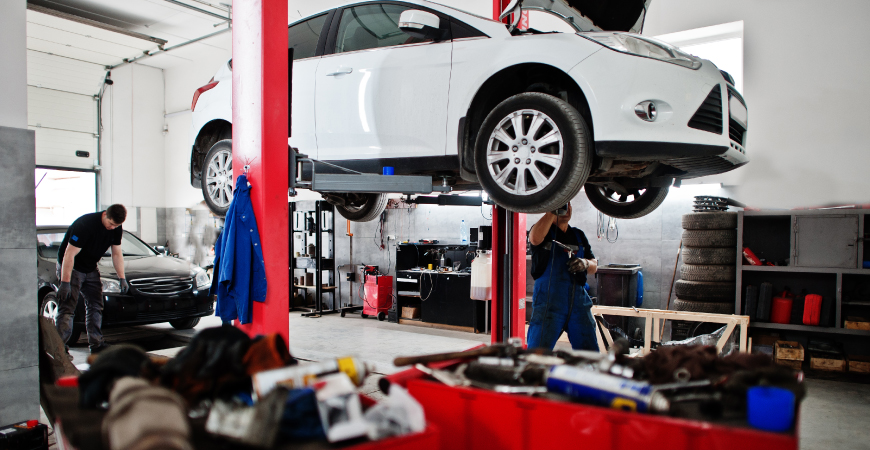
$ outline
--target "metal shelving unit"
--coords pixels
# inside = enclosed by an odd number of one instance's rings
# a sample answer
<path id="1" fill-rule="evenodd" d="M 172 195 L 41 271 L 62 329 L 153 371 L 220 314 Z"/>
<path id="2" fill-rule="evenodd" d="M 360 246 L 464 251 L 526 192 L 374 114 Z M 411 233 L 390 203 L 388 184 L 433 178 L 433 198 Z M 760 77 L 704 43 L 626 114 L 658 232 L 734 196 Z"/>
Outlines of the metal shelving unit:
<path id="1" fill-rule="evenodd" d="M 336 275 L 334 255 L 334 207 L 325 201 L 314 201 L 314 209 L 306 209 L 297 211 L 297 203 L 291 203 L 290 209 L 293 220 L 291 243 L 291 280 L 296 272 L 304 270 L 306 274 L 309 269 L 314 269 L 314 285 L 308 285 L 303 282 L 294 283 L 292 291 L 301 289 L 314 294 L 314 308 L 295 306 L 291 310 L 304 311 L 303 317 L 315 317 L 326 314 L 338 313 L 337 302 L 335 290 Z M 296 257 L 293 248 L 295 240 L 299 240 L 303 247 L 307 244 L 313 244 L 315 251 L 314 255 Z M 331 295 L 332 304 L 328 309 L 324 309 L 322 297 L 325 292 Z M 333 279 L 333 283 L 324 286 L 323 274 L 326 270 Z M 299 224 L 296 218 L 296 213 L 302 213 L 304 218 L 304 224 Z"/>
<path id="2" fill-rule="evenodd" d="M 738 211 L 738 234 L 735 309 L 743 313 L 743 298 L 746 284 L 755 284 L 755 280 L 764 280 L 767 275 L 781 284 L 794 288 L 807 285 L 815 285 L 835 296 L 835 320 L 832 327 L 809 326 L 801 324 L 784 324 L 761 322 L 752 322 L 749 328 L 791 331 L 804 333 L 855 336 L 870 336 L 870 331 L 848 329 L 844 328 L 843 306 L 870 306 L 870 301 L 843 301 L 844 276 L 855 281 L 857 277 L 866 276 L 870 284 L 870 270 L 860 267 L 866 258 L 864 250 L 865 219 L 866 209 L 833 210 L 789 211 Z M 788 265 L 766 266 L 744 265 L 742 250 L 747 245 L 757 253 L 753 245 L 758 245 L 770 255 L 757 255 L 789 263 Z M 806 261 L 831 261 L 829 266 L 808 266 Z M 747 235 L 758 234 L 751 238 L 754 242 L 747 242 Z M 805 247 L 817 250 L 808 252 Z M 784 287 L 775 285 L 775 290 Z M 781 236 L 786 231 L 788 236 Z M 787 248 L 787 255 L 782 252 Z"/>

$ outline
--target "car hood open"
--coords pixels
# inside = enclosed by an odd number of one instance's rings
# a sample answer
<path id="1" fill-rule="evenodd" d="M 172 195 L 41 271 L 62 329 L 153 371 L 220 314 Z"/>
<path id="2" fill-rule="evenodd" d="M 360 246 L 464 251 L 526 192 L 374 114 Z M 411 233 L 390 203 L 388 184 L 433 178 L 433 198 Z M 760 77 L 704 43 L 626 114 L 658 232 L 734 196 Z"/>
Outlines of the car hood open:
<path id="1" fill-rule="evenodd" d="M 514 0 L 504 11 L 508 13 L 515 8 L 544 11 L 560 17 L 579 31 L 618 31 L 640 33 L 642 28 L 646 12 L 652 0 Z"/>
<path id="2" fill-rule="evenodd" d="M 190 276 L 192 265 L 188 262 L 177 258 L 166 256 L 127 256 L 124 258 L 125 264 L 125 275 L 127 279 L 134 279 L 144 277 L 177 276 Z M 118 278 L 112 263 L 111 257 L 103 257 L 98 265 L 101 275 L 112 278 Z"/>

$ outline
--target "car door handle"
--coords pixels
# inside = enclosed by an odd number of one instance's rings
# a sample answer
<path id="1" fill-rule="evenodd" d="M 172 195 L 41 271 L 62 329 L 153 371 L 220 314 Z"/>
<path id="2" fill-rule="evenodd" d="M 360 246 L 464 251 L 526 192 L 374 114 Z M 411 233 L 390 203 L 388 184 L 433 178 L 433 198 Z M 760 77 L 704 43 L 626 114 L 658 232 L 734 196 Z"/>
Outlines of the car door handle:
<path id="1" fill-rule="evenodd" d="M 353 69 L 351 68 L 347 68 L 345 69 L 340 69 L 334 72 L 326 74 L 328 75 L 326 76 L 335 76 L 348 74 L 352 73 Z"/>

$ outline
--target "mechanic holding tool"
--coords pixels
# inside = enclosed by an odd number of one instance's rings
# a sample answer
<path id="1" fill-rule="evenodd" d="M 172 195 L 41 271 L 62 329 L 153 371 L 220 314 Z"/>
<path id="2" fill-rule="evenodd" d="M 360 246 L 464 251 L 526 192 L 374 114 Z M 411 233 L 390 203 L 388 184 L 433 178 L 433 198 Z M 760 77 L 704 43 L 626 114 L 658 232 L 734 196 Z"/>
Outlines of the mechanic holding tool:
<path id="1" fill-rule="evenodd" d="M 97 353 L 109 346 L 103 342 L 101 329 L 103 308 L 104 304 L 100 274 L 97 264 L 111 246 L 113 264 L 119 280 L 121 294 L 127 294 L 129 286 L 125 278 L 123 253 L 121 248 L 122 230 L 121 224 L 125 221 L 127 212 L 123 205 L 115 204 L 103 211 L 84 215 L 75 220 L 66 232 L 58 253 L 57 270 L 60 286 L 57 293 L 59 306 L 56 321 L 56 326 L 62 339 L 65 343 L 72 334 L 73 321 L 80 292 L 84 298 L 86 315 L 86 327 L 90 352 Z"/>
<path id="2" fill-rule="evenodd" d="M 530 229 L 529 240 L 532 246 L 532 275 L 535 280 L 533 295 L 533 309 L 528 331 L 527 342 L 529 348 L 544 348 L 552 350 L 563 331 L 567 331 L 573 350 L 597 350 L 597 341 L 595 335 L 595 325 L 591 312 L 592 301 L 585 289 L 588 274 L 596 273 L 598 265 L 585 234 L 580 230 L 568 225 L 572 215 L 572 208 L 569 202 L 565 207 L 547 213 Z"/>

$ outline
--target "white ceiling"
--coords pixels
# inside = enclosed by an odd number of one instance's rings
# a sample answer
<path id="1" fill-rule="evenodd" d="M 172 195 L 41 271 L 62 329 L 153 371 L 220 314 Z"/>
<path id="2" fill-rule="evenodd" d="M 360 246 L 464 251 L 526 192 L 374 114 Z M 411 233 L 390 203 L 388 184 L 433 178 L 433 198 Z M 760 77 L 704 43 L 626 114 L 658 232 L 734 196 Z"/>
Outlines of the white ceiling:
<path id="1" fill-rule="evenodd" d="M 229 25 L 220 23 L 222 19 L 162 0 L 30 0 L 31 4 L 74 15 L 150 36 L 166 40 L 165 48 L 226 29 Z M 131 59 L 141 55 L 146 51 L 153 52 L 159 50 L 156 43 L 34 11 L 28 10 L 27 45 L 29 50 L 57 55 L 107 66 L 119 64 L 126 58 Z M 225 54 L 231 50 L 231 33 L 227 32 L 175 50 L 140 60 L 141 64 L 165 69 L 192 62 L 215 53 Z M 189 5 L 223 16 L 228 15 L 226 10 L 205 4 L 231 3 L 231 0 L 176 0 Z"/>

